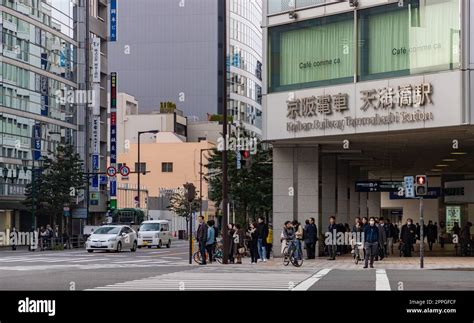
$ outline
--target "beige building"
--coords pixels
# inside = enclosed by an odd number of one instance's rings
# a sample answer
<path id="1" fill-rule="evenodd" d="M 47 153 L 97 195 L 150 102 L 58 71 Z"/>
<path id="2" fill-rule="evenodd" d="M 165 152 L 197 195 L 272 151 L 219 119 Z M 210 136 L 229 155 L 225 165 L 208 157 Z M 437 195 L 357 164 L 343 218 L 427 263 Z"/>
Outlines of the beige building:
<path id="1" fill-rule="evenodd" d="M 141 187 L 141 199 L 140 206 L 151 214 L 155 211 L 166 211 L 166 202 L 156 209 L 152 211 L 147 205 L 148 199 L 155 197 L 165 198 L 188 182 L 193 183 L 198 191 L 200 187 L 200 156 L 202 152 L 203 165 L 207 164 L 207 160 L 208 152 L 202 150 L 213 148 L 214 145 L 206 141 L 196 142 L 186 142 L 182 140 L 180 136 L 170 132 L 160 132 L 155 137 L 152 143 L 148 142 L 140 144 L 141 152 L 141 168 L 150 173 L 140 175 Z M 137 174 L 132 174 L 125 178 L 118 176 L 119 200 L 119 207 L 135 207 L 135 198 L 137 195 Z M 129 149 L 125 152 L 119 155 L 118 160 L 119 164 L 126 164 L 134 172 L 138 167 L 138 144 L 130 144 Z M 207 207 L 208 186 L 203 178 L 202 182 L 203 210 L 204 214 L 208 211 L 212 213 L 212 209 Z M 203 166 L 202 170 L 204 175 L 207 173 L 207 169 Z"/>

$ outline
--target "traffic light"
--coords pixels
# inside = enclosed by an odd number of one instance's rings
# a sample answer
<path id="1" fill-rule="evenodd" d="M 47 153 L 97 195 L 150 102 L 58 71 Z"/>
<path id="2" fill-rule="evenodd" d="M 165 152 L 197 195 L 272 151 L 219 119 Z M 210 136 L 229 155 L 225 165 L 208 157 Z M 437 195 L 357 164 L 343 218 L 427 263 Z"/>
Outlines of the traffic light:
<path id="1" fill-rule="evenodd" d="M 416 195 L 419 196 L 424 196 L 428 194 L 428 185 L 427 176 L 425 175 L 417 175 L 416 177 L 415 184 L 416 182 L 415 187 Z"/>
<path id="2" fill-rule="evenodd" d="M 186 190 L 186 197 L 189 202 L 191 202 L 194 200 L 196 193 L 196 189 L 193 183 L 187 183 L 183 185 Z"/>
<path id="3" fill-rule="evenodd" d="M 250 151 L 246 150 L 244 151 L 240 151 L 241 157 L 241 167 L 249 169 L 251 165 L 251 162 Z"/>

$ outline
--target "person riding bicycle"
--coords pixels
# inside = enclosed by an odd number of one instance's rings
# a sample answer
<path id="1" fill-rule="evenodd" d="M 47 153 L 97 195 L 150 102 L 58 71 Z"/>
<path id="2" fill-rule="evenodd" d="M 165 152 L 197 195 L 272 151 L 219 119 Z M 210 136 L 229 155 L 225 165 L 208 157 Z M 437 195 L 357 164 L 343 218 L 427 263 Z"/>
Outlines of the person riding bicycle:
<path id="1" fill-rule="evenodd" d="M 288 249 L 295 248 L 295 251 L 297 259 L 301 259 L 301 253 L 299 248 L 299 241 L 297 240 L 296 231 L 291 221 L 286 221 L 284 225 L 283 233 L 284 239 L 287 243 L 288 247 Z"/>

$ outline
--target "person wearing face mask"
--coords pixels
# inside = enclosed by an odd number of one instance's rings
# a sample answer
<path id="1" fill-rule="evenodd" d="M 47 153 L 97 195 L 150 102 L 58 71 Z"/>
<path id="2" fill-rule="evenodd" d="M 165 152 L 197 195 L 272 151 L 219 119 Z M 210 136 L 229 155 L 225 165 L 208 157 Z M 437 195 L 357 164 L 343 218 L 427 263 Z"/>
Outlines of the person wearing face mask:
<path id="1" fill-rule="evenodd" d="M 410 257 L 412 256 L 412 252 L 413 244 L 415 243 L 416 235 L 416 227 L 413 223 L 412 219 L 408 218 L 406 224 L 402 226 L 401 233 L 402 252 L 405 257 Z"/>
<path id="2" fill-rule="evenodd" d="M 364 228 L 364 237 L 365 245 L 364 243 L 365 251 L 365 261 L 364 268 L 368 268 L 369 262 L 370 259 L 370 268 L 373 268 L 374 259 L 377 254 L 378 250 L 379 238 L 379 228 L 375 225 L 375 220 L 372 216 L 369 220 L 369 224 Z"/>

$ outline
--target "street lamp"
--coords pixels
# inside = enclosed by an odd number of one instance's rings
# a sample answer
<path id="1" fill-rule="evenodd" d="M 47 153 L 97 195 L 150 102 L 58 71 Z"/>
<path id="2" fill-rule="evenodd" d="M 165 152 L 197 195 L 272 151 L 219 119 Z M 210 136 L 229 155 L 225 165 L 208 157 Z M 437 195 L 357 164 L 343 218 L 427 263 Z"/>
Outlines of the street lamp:
<path id="1" fill-rule="evenodd" d="M 138 158 L 137 177 L 138 175 L 137 182 L 138 186 L 137 191 L 138 192 L 137 197 L 138 195 L 137 207 L 139 210 L 140 206 L 140 191 L 141 193 L 140 184 L 140 176 L 142 171 L 141 169 L 140 142 L 140 136 L 143 134 L 155 134 L 159 133 L 159 130 L 150 130 L 148 131 L 139 131 L 138 134 L 138 153 L 137 160 Z"/>

